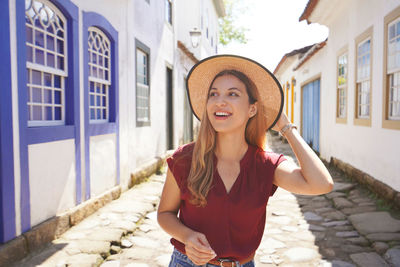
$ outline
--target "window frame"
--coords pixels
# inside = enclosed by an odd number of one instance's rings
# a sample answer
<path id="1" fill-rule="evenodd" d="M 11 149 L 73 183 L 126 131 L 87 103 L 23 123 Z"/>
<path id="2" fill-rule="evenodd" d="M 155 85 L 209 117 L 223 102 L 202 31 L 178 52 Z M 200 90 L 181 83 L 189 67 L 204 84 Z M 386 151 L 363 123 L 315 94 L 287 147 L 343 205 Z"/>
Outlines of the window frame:
<path id="1" fill-rule="evenodd" d="M 118 43 L 118 33 L 114 27 L 100 14 L 93 12 L 83 12 L 82 16 L 83 22 L 82 32 L 83 42 L 83 67 L 84 100 L 85 128 L 87 131 L 89 136 L 103 135 L 104 134 L 115 133 L 117 129 L 117 125 L 118 99 Z M 90 27 L 94 27 L 98 29 L 109 39 L 111 52 L 110 73 L 111 83 L 109 87 L 109 98 L 108 102 L 109 108 L 109 117 L 108 121 L 102 121 L 91 123 L 89 109 L 89 70 L 88 47 L 88 31 Z"/>
<path id="2" fill-rule="evenodd" d="M 84 107 L 84 121 L 85 129 L 84 134 L 85 142 L 85 158 L 86 166 L 90 166 L 90 137 L 95 136 L 109 134 L 116 134 L 116 169 L 117 184 L 120 184 L 120 155 L 119 118 L 118 114 L 119 108 L 119 96 L 118 47 L 118 32 L 104 16 L 94 12 L 88 12 L 82 11 L 82 26 L 83 72 Z M 111 57 L 110 70 L 111 85 L 109 87 L 109 118 L 108 122 L 90 123 L 89 110 L 89 73 L 88 38 L 89 38 L 88 31 L 90 27 L 95 27 L 102 31 L 108 38 L 110 42 Z M 85 170 L 85 198 L 86 200 L 91 198 L 91 189 L 90 168 L 86 167 Z"/>
<path id="3" fill-rule="evenodd" d="M 33 87 L 40 88 L 42 97 L 41 102 L 30 102 L 29 96 L 27 104 L 29 110 L 35 106 L 40 106 L 42 110 L 41 114 L 42 120 L 30 120 L 28 117 L 28 127 L 58 126 L 62 126 L 66 124 L 65 120 L 66 108 L 67 105 L 65 97 L 66 87 L 66 81 L 68 78 L 68 62 L 69 58 L 68 51 L 68 26 L 67 19 L 61 11 L 54 4 L 49 1 L 31 0 L 33 1 L 40 2 L 48 7 L 60 18 L 64 25 L 63 33 L 64 31 L 63 44 L 64 53 L 62 55 L 64 59 L 63 64 L 63 70 L 55 67 L 51 67 L 46 64 L 40 64 L 28 61 L 26 61 L 26 67 L 28 72 L 36 71 L 41 73 L 41 80 L 40 85 L 35 86 L 27 80 L 27 86 L 30 85 L 29 89 L 32 93 Z M 52 100 L 54 97 L 54 91 L 61 91 L 61 104 L 51 103 L 51 106 L 44 102 L 44 93 L 45 87 L 46 87 L 52 91 Z M 44 120 L 43 117 L 44 116 L 43 109 L 49 106 L 52 107 L 53 119 L 55 116 L 55 107 L 61 107 L 61 119 L 59 120 L 51 119 L 53 120 Z M 56 90 L 53 84 L 54 77 L 52 80 L 52 86 L 45 86 L 44 82 L 44 73 L 51 74 L 53 78 L 54 75 L 60 76 L 61 82 L 60 90 Z M 38 29 L 36 30 L 32 30 L 32 42 L 35 38 L 34 31 L 44 32 L 44 39 L 46 39 L 50 32 L 38 28 L 38 27 L 32 24 L 32 29 Z M 55 59 L 58 54 L 55 47 L 53 52 L 45 47 L 40 51 L 42 51 L 47 54 L 48 50 L 53 53 Z M 54 47 L 58 46 L 56 43 L 59 38 L 56 33 L 50 33 L 54 40 Z M 26 47 L 37 47 L 37 44 L 30 44 L 26 43 Z M 44 55 L 44 63 L 48 58 Z M 35 56 L 34 51 L 32 55 Z M 47 41 L 43 42 L 47 44 Z"/>
<path id="4" fill-rule="evenodd" d="M 88 80 L 89 94 L 89 124 L 100 123 L 107 123 L 111 120 L 109 115 L 110 113 L 110 90 L 112 87 L 112 82 L 111 76 L 113 70 L 111 62 L 112 60 L 111 42 L 106 34 L 100 29 L 98 27 L 90 26 L 87 31 L 95 32 L 103 38 L 105 38 L 108 43 L 109 49 L 109 55 L 107 56 L 103 54 L 102 55 L 104 64 L 106 57 L 108 61 L 108 68 L 104 66 L 100 66 L 99 64 L 94 64 L 89 61 L 86 67 L 91 67 L 95 66 L 98 73 L 99 66 L 105 69 L 103 70 L 108 72 L 108 79 L 91 76 L 91 71 L 89 71 Z M 96 112 L 100 108 L 101 110 L 106 109 L 106 114 L 105 119 L 92 119 L 90 115 L 93 107 Z M 101 84 L 102 86 L 106 86 L 105 92 L 90 92 L 90 82 L 96 84 Z M 96 98 L 100 94 L 100 99 L 105 97 L 106 103 L 105 107 L 98 105 Z M 92 95 L 94 95 L 95 101 L 95 105 L 93 106 L 90 104 L 90 100 Z M 93 51 L 98 55 L 98 51 L 92 50 Z M 96 86 L 93 87 L 97 88 Z"/>
<path id="5" fill-rule="evenodd" d="M 373 80 L 372 70 L 373 62 L 373 26 L 371 26 L 367 29 L 357 37 L 356 36 L 355 43 L 354 57 L 355 65 L 355 74 L 354 85 L 355 90 L 354 95 L 355 93 L 354 105 L 355 103 L 354 110 L 354 125 L 363 126 L 371 126 L 372 110 L 372 98 L 373 86 L 372 88 Z M 370 70 L 369 81 L 370 85 L 369 90 L 369 116 L 365 118 L 358 117 L 358 96 L 359 98 L 358 89 L 358 47 L 363 43 L 368 40 L 370 40 L 370 64 L 369 66 Z"/>
<path id="6" fill-rule="evenodd" d="M 26 66 L 27 60 L 26 37 L 25 8 L 25 1 L 21 0 L 13 1 L 15 5 L 16 32 L 12 33 L 16 35 L 16 52 L 17 76 L 18 106 L 19 140 L 20 164 L 20 170 L 21 178 L 20 185 L 21 225 L 21 229 L 26 230 L 31 228 L 30 211 L 31 213 L 30 202 L 29 155 L 28 145 L 71 139 L 75 140 L 76 158 L 75 156 L 76 172 L 76 202 L 81 203 L 79 183 L 81 178 L 80 169 L 81 156 L 80 151 L 80 113 L 79 104 L 80 100 L 79 87 L 79 22 L 79 8 L 70 0 L 57 0 L 45 1 L 54 5 L 63 15 L 66 19 L 68 41 L 65 48 L 69 56 L 67 61 L 68 75 L 65 86 L 66 90 L 65 95 L 65 124 L 57 126 L 28 127 L 27 92 L 27 81 Z"/>
<path id="7" fill-rule="evenodd" d="M 349 55 L 347 45 L 341 49 L 337 52 L 336 63 L 336 123 L 340 123 L 345 124 L 347 123 L 348 109 L 348 88 L 349 82 L 348 84 L 349 76 L 349 70 L 348 66 L 349 60 Z M 346 66 L 347 70 L 346 75 L 346 84 L 344 85 L 339 85 L 339 59 L 343 56 L 347 56 L 347 62 Z M 344 110 L 345 108 L 345 114 L 344 118 L 339 116 L 340 104 L 340 90 L 343 90 L 345 94 L 344 105 L 345 105 Z"/>
<path id="8" fill-rule="evenodd" d="M 172 26 L 173 24 L 173 4 L 172 0 L 164 0 L 165 6 L 164 4 L 165 12 L 165 19 L 166 23 L 167 23 Z M 169 11 L 168 15 L 167 12 L 167 11 Z"/>
<path id="9" fill-rule="evenodd" d="M 388 52 L 388 28 L 390 24 L 400 18 L 400 6 L 390 12 L 384 17 L 384 21 L 383 25 L 384 29 L 384 44 L 383 67 L 383 74 L 382 72 L 383 77 L 382 104 L 382 128 L 396 130 L 400 130 L 400 120 L 389 119 L 389 90 L 390 85 L 389 78 L 390 76 L 388 72 L 387 62 Z"/>
<path id="10" fill-rule="evenodd" d="M 136 127 L 152 126 L 151 125 L 151 78 L 150 74 L 151 72 L 151 67 L 150 63 L 151 61 L 151 57 L 150 48 L 148 47 L 143 43 L 137 39 L 135 39 L 135 100 L 136 122 Z M 139 121 L 138 114 L 138 104 L 137 106 L 138 101 L 138 97 L 137 93 L 138 93 L 137 71 L 137 50 L 141 50 L 143 52 L 147 55 L 147 70 L 148 92 L 148 121 Z"/>
<path id="11" fill-rule="evenodd" d="M 25 1 L 17 1 L 16 6 L 18 10 L 16 14 L 17 22 L 17 48 L 18 54 L 17 58 L 18 66 L 18 83 L 20 131 L 26 130 L 27 144 L 35 144 L 68 139 L 72 139 L 77 135 L 76 126 L 79 122 L 79 62 L 78 13 L 78 8 L 69 0 L 38 0 L 36 1 L 48 3 L 52 7 L 56 9 L 63 15 L 66 20 L 66 40 L 64 49 L 67 55 L 66 70 L 68 70 L 68 75 L 64 82 L 65 89 L 64 93 L 65 101 L 65 120 L 63 125 L 42 125 L 38 127 L 29 123 L 29 119 L 27 115 L 28 110 L 27 79 L 26 75 L 27 65 L 26 36 L 25 13 Z M 21 12 L 18 8 L 22 9 Z"/>

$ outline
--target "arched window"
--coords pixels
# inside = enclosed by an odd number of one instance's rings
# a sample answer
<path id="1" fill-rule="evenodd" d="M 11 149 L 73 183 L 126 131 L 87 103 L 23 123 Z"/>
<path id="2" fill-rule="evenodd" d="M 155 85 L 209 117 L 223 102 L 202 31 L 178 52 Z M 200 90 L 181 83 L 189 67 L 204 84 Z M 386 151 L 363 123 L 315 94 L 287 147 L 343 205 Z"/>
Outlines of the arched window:
<path id="1" fill-rule="evenodd" d="M 110 41 L 102 31 L 95 27 L 89 27 L 88 32 L 88 59 L 89 75 L 88 79 L 89 85 L 89 98 L 90 122 L 109 122 L 109 89 L 111 85 L 111 50 Z"/>
<path id="2" fill-rule="evenodd" d="M 66 19 L 59 10 L 49 2 L 40 0 L 25 0 L 25 9 L 26 40 L 27 58 L 26 64 L 27 72 L 27 86 L 28 126 L 37 126 L 60 125 L 65 124 L 65 80 L 68 76 L 67 67 L 67 51 L 66 47 L 67 41 L 67 26 Z"/>

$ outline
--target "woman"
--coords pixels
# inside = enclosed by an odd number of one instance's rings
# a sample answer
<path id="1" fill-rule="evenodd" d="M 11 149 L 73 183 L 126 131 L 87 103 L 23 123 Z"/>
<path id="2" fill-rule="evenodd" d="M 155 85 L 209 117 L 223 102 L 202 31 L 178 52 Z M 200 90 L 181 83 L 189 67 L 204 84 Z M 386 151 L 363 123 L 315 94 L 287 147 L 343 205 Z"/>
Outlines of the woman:
<path id="1" fill-rule="evenodd" d="M 201 125 L 196 142 L 179 147 L 167 161 L 169 167 L 158 210 L 158 221 L 161 227 L 172 236 L 171 242 L 175 247 L 169 266 L 254 266 L 254 255 L 261 241 L 265 225 L 266 207 L 269 198 L 279 186 L 296 194 L 316 195 L 331 192 L 333 185 L 332 178 L 324 165 L 302 138 L 282 111 L 283 103 L 283 92 L 278 82 L 272 74 L 257 62 L 246 58 L 232 55 L 220 55 L 204 59 L 194 66 L 189 73 L 187 81 L 188 94 L 192 109 L 197 118 L 201 118 Z M 286 160 L 283 155 L 264 151 L 267 129 L 279 131 L 287 138 L 300 164 L 300 168 Z"/>

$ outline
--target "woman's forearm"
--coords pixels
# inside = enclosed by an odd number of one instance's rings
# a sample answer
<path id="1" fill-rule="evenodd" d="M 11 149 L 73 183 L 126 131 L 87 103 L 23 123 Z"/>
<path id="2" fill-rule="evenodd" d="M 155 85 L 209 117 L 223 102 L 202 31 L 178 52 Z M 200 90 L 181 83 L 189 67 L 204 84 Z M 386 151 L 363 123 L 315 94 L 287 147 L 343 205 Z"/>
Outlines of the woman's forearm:
<path id="1" fill-rule="evenodd" d="M 189 235 L 194 231 L 183 224 L 181 222 L 173 212 L 163 211 L 165 212 L 162 212 L 158 213 L 157 219 L 159 224 L 162 228 L 163 230 L 169 234 L 174 238 L 179 241 L 185 244 L 186 244 L 186 240 Z"/>
<path id="2" fill-rule="evenodd" d="M 333 185 L 333 181 L 331 176 L 329 172 L 323 163 L 311 148 L 304 140 L 296 129 L 291 128 L 286 131 L 284 135 L 288 141 L 292 149 L 295 154 L 300 166 L 302 174 L 307 183 L 313 188 L 320 190 L 325 188 L 327 192 L 331 192 Z"/>

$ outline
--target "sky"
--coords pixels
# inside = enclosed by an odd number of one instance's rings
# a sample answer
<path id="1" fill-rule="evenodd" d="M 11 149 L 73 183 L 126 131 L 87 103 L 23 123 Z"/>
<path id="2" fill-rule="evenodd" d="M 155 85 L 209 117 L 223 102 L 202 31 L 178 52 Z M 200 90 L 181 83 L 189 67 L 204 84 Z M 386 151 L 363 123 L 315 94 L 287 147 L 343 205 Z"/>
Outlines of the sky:
<path id="1" fill-rule="evenodd" d="M 299 18 L 303 12 L 309 0 L 242 0 L 243 5 L 246 6 L 245 12 L 238 16 L 235 25 L 250 29 L 245 33 L 248 40 L 247 44 L 240 44 L 236 42 L 232 42 L 226 46 L 219 45 L 218 50 L 218 54 L 234 54 L 248 57 L 259 62 L 272 72 L 285 54 L 299 48 L 319 42 L 324 41 L 328 36 L 329 31 L 327 27 L 319 24 L 309 24 L 305 21 L 299 22 Z"/>

